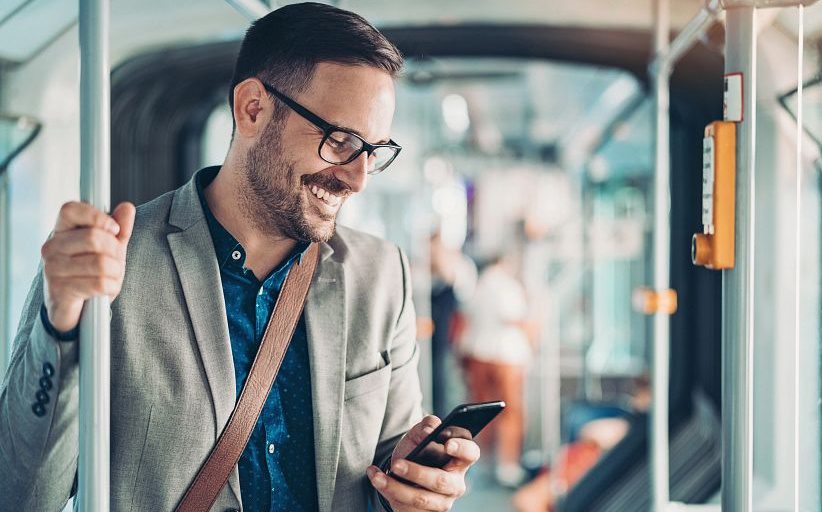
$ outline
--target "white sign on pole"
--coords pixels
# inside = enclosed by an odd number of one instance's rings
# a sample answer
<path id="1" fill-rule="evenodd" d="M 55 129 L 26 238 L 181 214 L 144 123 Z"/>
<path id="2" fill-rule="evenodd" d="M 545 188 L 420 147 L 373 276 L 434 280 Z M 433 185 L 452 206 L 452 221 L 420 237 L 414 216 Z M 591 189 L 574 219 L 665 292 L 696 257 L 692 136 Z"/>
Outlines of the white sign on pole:
<path id="1" fill-rule="evenodd" d="M 724 95 L 723 116 L 725 121 L 742 122 L 744 117 L 743 104 L 744 97 L 743 84 L 743 73 L 730 73 L 725 75 L 724 80 Z"/>
<path id="2" fill-rule="evenodd" d="M 705 137 L 703 140 L 703 159 L 702 200 L 702 223 L 705 234 L 714 234 L 714 184 L 715 180 L 714 161 L 714 137 Z"/>

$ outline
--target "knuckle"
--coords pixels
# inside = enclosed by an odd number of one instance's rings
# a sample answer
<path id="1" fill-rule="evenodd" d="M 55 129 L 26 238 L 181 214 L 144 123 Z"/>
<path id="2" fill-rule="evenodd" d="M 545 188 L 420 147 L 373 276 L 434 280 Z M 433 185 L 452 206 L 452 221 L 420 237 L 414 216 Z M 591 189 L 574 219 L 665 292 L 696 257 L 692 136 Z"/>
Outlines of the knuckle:
<path id="1" fill-rule="evenodd" d="M 69 201 L 62 204 L 60 209 L 59 214 L 62 217 L 68 215 L 76 206 L 76 202 L 74 201 Z"/>
<path id="2" fill-rule="evenodd" d="M 435 482 L 435 488 L 438 492 L 443 493 L 447 493 L 451 490 L 451 486 L 448 478 L 445 474 L 441 474 L 436 477 Z"/>
<path id="3" fill-rule="evenodd" d="M 428 506 L 430 501 L 426 495 L 419 493 L 413 498 L 413 506 L 417 508 L 424 508 Z"/>

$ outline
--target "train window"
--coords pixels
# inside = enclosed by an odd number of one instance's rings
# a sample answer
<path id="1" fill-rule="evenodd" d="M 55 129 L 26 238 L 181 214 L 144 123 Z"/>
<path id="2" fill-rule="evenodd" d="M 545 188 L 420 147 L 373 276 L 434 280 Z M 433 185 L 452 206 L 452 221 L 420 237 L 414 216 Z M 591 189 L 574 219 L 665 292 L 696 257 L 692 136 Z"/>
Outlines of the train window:
<path id="1" fill-rule="evenodd" d="M 817 41 L 806 39 L 805 74 L 802 116 L 804 131 L 801 157 L 797 163 L 797 131 L 798 105 L 796 56 L 781 63 L 761 39 L 759 46 L 766 63 L 792 79 L 777 82 L 760 78 L 758 85 L 770 102 L 777 97 L 782 109 L 761 109 L 757 123 L 758 140 L 768 141 L 757 148 L 757 250 L 756 309 L 762 312 L 755 323 L 754 378 L 754 460 L 754 500 L 768 506 L 796 510 L 819 510 L 822 505 L 822 448 L 822 424 L 820 420 L 822 353 L 822 229 L 822 162 L 822 84 L 813 71 L 818 69 Z"/>
<path id="2" fill-rule="evenodd" d="M 801 176 L 799 197 L 797 202 L 799 219 L 798 228 L 794 230 L 800 242 L 797 246 L 799 287 L 796 291 L 799 310 L 796 319 L 798 328 L 795 381 L 797 385 L 796 416 L 797 453 L 800 458 L 796 464 L 800 469 L 797 479 L 799 510 L 817 510 L 822 508 L 822 422 L 820 418 L 822 399 L 822 300 L 822 206 L 822 123 L 822 75 L 817 75 L 805 83 L 803 103 L 803 124 L 808 137 L 803 140 L 803 155 L 800 161 Z M 805 48 L 813 47 L 811 41 L 806 41 Z M 791 95 L 791 99 L 795 100 L 797 95 Z M 796 103 L 792 106 L 796 112 Z"/>
<path id="3" fill-rule="evenodd" d="M 647 354 L 647 317 L 634 310 L 623 298 L 631 296 L 632 291 L 647 284 L 651 276 L 650 230 L 649 212 L 652 189 L 651 171 L 652 167 L 651 154 L 647 149 L 652 144 L 652 104 L 649 100 L 636 103 L 626 111 L 627 115 L 615 121 L 603 143 L 589 163 L 586 183 L 592 205 L 588 228 L 593 260 L 592 292 L 593 342 L 587 353 L 590 369 L 599 373 L 639 376 L 646 370 Z"/>

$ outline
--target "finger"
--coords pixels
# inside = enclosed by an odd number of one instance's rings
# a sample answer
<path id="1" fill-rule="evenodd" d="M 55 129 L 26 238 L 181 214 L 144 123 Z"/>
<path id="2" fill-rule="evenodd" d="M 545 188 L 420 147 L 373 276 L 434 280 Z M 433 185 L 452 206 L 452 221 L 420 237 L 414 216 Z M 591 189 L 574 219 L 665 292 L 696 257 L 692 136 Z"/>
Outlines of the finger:
<path id="1" fill-rule="evenodd" d="M 120 227 L 111 217 L 88 203 L 75 201 L 65 203 L 61 208 L 58 217 L 55 232 L 71 230 L 78 228 L 83 228 L 94 227 L 106 230 L 116 235 L 119 231 Z"/>
<path id="2" fill-rule="evenodd" d="M 441 469 L 424 466 L 416 463 L 404 460 L 399 460 L 394 462 L 391 468 L 392 473 L 406 480 L 438 494 L 455 497 L 463 496 L 465 489 L 465 485 L 464 480 L 460 474 L 453 472 L 448 472 Z"/>
<path id="3" fill-rule="evenodd" d="M 111 257 L 123 259 L 123 247 L 112 233 L 99 228 L 80 228 L 74 230 L 55 233 L 53 237 L 44 243 L 41 252 L 45 258 L 57 254 L 72 256 L 80 254 L 104 254 Z"/>
<path id="4" fill-rule="evenodd" d="M 418 510 L 433 511 L 449 511 L 454 499 L 449 497 L 403 483 L 386 475 L 373 465 L 367 471 L 369 479 L 374 487 L 393 505 L 404 505 Z"/>
<path id="5" fill-rule="evenodd" d="M 432 415 L 429 415 L 424 418 L 407 432 L 406 438 L 416 446 L 426 438 L 442 421 L 436 416 Z"/>
<path id="6" fill-rule="evenodd" d="M 122 276 L 123 268 L 122 261 L 103 254 L 83 254 L 71 256 L 61 255 L 57 255 L 44 261 L 44 269 L 46 273 L 50 278 L 73 277 L 93 277 L 97 276 L 117 279 Z"/>
<path id="7" fill-rule="evenodd" d="M 50 294 L 55 297 L 63 297 L 66 299 L 75 298 L 84 300 L 91 297 L 104 296 L 114 297 L 119 294 L 121 283 L 115 279 L 104 277 L 64 277 L 52 279 L 49 283 Z"/>
<path id="8" fill-rule="evenodd" d="M 119 233 L 117 237 L 120 242 L 125 242 L 127 243 L 131 236 L 136 213 L 136 208 L 132 203 L 124 202 L 118 205 L 110 216 L 116 221 L 119 226 Z"/>
<path id="9" fill-rule="evenodd" d="M 446 444 L 446 452 L 451 456 L 451 460 L 442 468 L 446 471 L 462 471 L 466 470 L 480 458 L 480 448 L 474 441 L 460 438 L 452 438 Z"/>
<path id="10" fill-rule="evenodd" d="M 406 433 L 396 447 L 393 458 L 404 458 L 432 432 L 442 422 L 439 418 L 430 414 L 424 418 Z"/>

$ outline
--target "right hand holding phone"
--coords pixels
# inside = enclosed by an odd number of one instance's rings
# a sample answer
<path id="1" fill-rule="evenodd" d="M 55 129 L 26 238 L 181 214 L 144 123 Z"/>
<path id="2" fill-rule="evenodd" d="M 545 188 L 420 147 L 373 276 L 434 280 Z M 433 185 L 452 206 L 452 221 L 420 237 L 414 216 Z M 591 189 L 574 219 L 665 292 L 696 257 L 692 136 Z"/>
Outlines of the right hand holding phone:
<path id="1" fill-rule="evenodd" d="M 456 438 L 450 439 L 445 446 L 451 459 L 442 469 L 425 466 L 408 461 L 404 458 L 442 422 L 435 416 L 427 416 L 404 435 L 393 452 L 391 463 L 391 472 L 416 485 L 409 485 L 387 475 L 375 466 L 370 466 L 366 472 L 372 484 L 388 501 L 395 512 L 409 512 L 450 510 L 455 500 L 462 496 L 466 490 L 465 473 L 480 457 L 480 447 L 472 440 Z"/>
<path id="2" fill-rule="evenodd" d="M 44 263 L 44 298 L 49 320 L 55 329 L 65 333 L 78 325 L 84 300 L 96 296 L 108 296 L 111 300 L 118 295 L 124 278 L 127 245 L 132 232 L 136 211 L 132 203 L 120 203 L 110 216 L 87 203 L 79 202 L 67 202 L 61 208 L 53 234 L 42 246 L 41 251 Z"/>

